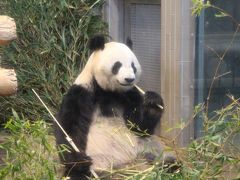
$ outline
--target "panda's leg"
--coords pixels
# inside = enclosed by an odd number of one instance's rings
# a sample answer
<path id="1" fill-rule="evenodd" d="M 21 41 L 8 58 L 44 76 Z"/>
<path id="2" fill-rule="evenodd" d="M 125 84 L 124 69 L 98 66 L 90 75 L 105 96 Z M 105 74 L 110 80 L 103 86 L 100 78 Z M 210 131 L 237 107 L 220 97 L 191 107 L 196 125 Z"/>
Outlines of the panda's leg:
<path id="1" fill-rule="evenodd" d="M 143 156 L 147 161 L 147 162 L 151 164 L 154 163 L 155 165 L 162 166 L 168 171 L 166 172 L 173 172 L 178 169 L 179 169 L 180 165 L 177 159 L 177 157 L 175 151 L 168 146 L 167 145 L 161 138 L 155 135 L 145 138 L 147 140 L 141 139 L 141 141 L 143 144 L 143 148 L 142 153 L 143 151 Z"/>
<path id="2" fill-rule="evenodd" d="M 56 141 L 58 145 L 66 144 L 70 149 L 59 154 L 62 161 L 65 166 L 65 174 L 71 177 L 80 176 L 84 177 L 89 175 L 91 163 L 91 158 L 86 155 L 85 153 L 87 142 L 87 138 L 91 122 L 94 107 L 93 102 L 93 94 L 89 91 L 82 87 L 81 86 L 73 85 L 65 96 L 62 103 L 57 119 L 63 128 L 72 139 L 80 151 L 80 152 L 74 151 L 66 140 L 64 135 L 59 128 L 55 126 L 55 133 Z"/>

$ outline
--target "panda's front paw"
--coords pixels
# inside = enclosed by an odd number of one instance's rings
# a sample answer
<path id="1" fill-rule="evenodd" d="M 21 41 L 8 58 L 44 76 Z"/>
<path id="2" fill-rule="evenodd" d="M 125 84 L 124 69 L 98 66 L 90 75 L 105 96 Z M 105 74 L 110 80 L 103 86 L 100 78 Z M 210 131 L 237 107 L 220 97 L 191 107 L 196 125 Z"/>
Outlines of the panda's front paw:
<path id="1" fill-rule="evenodd" d="M 69 178 L 72 180 L 80 180 L 78 179 L 84 180 L 88 180 L 91 174 L 90 173 L 90 167 L 92 163 L 92 159 L 84 153 L 72 152 L 70 158 L 68 158 L 68 162 L 65 162 L 65 171 L 63 177 L 65 178 Z"/>
<path id="2" fill-rule="evenodd" d="M 144 96 L 144 105 L 151 106 L 157 106 L 159 105 L 163 107 L 163 101 L 162 97 L 158 94 L 154 92 L 150 91 L 147 91 Z"/>
<path id="3" fill-rule="evenodd" d="M 92 159 L 90 157 L 83 153 L 76 153 L 77 157 L 76 155 L 76 160 L 79 160 L 77 162 L 79 166 L 80 164 L 81 168 L 82 166 L 87 167 L 91 166 L 92 164 Z"/>
<path id="4" fill-rule="evenodd" d="M 69 168 L 79 171 L 83 171 L 85 168 L 87 171 L 92 164 L 92 159 L 84 153 L 72 152 L 70 158 L 67 160 L 69 161 L 64 164 Z"/>

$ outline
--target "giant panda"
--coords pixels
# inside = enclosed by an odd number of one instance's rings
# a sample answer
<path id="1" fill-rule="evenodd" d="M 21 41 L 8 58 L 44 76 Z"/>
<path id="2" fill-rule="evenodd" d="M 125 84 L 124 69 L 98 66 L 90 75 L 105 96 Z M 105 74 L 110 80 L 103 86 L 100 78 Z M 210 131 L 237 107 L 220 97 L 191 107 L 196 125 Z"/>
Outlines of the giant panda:
<path id="1" fill-rule="evenodd" d="M 89 47 L 92 53 L 84 68 L 66 94 L 63 99 L 57 118 L 62 127 L 72 139 L 81 152 L 77 152 L 72 149 L 64 152 L 61 156 L 62 161 L 65 166 L 65 175 L 73 179 L 86 179 L 91 175 L 89 170 L 93 170 L 98 173 L 114 168 L 120 168 L 134 161 L 141 153 L 151 159 L 153 157 L 146 149 L 153 149 L 159 156 L 163 150 L 162 143 L 151 138 L 161 118 L 163 111 L 158 105 L 163 106 L 163 101 L 160 95 L 155 92 L 147 91 L 144 95 L 139 92 L 135 85 L 139 80 L 141 73 L 141 67 L 135 55 L 132 51 L 130 47 L 122 43 L 114 42 L 105 43 L 104 36 L 97 35 L 90 40 Z M 56 140 L 58 145 L 65 144 L 69 145 L 60 129 L 56 126 L 55 131 Z"/>

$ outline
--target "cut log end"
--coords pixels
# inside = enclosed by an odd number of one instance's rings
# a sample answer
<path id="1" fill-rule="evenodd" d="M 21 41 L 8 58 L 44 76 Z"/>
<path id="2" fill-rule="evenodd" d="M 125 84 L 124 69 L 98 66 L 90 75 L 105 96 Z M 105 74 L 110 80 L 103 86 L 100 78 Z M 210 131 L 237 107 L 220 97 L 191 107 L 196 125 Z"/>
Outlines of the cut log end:
<path id="1" fill-rule="evenodd" d="M 1 40 L 0 38 L 0 45 L 6 45 L 10 43 L 12 41 L 10 40 Z"/>
<path id="2" fill-rule="evenodd" d="M 11 41 L 17 38 L 16 29 L 16 25 L 14 19 L 11 18 L 7 16 L 0 16 L 0 45 L 5 45 L 9 43 Z"/>
<path id="3" fill-rule="evenodd" d="M 0 96 L 7 96 L 15 94 L 17 91 L 17 80 L 15 72 L 13 69 L 4 69 L 0 68 Z"/>

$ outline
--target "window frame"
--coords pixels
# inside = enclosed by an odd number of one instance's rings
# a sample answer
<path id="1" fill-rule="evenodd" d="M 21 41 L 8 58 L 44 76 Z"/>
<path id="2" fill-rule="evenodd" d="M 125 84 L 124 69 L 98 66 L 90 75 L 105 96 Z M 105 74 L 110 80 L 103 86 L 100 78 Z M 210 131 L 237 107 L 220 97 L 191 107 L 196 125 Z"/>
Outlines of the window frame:
<path id="1" fill-rule="evenodd" d="M 129 14 L 130 12 L 131 4 L 139 4 L 156 5 L 160 5 L 160 12 L 161 10 L 161 0 L 124 0 L 124 12 L 123 10 L 124 21 L 123 26 L 124 24 L 124 34 L 123 34 L 125 41 L 129 36 L 130 38 L 131 27 L 130 18 L 130 14 Z M 159 18 L 160 22 L 161 22 L 161 17 Z"/>

